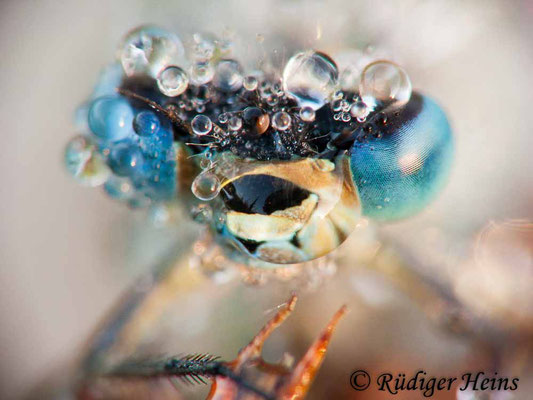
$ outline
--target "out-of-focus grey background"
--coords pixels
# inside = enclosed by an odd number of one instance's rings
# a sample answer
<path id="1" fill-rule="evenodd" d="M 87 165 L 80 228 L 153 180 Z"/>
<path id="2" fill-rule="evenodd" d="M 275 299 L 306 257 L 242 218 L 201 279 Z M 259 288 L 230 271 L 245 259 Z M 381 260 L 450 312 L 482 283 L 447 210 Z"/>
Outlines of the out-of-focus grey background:
<path id="1" fill-rule="evenodd" d="M 62 169 L 62 151 L 67 140 L 75 134 L 72 118 L 76 106 L 88 96 L 102 66 L 111 61 L 123 33 L 141 23 L 155 22 L 184 36 L 196 31 L 223 32 L 226 27 L 232 29 L 244 44 L 244 54 L 258 33 L 264 35 L 266 47 L 287 41 L 291 47 L 314 47 L 334 53 L 346 47 L 370 44 L 386 50 L 406 67 L 414 86 L 435 97 L 446 108 L 456 133 L 457 153 L 450 183 L 438 201 L 417 218 L 382 229 L 384 234 L 413 249 L 426 247 L 432 237 L 424 227 L 435 227 L 467 258 L 476 234 L 492 223 L 532 218 L 533 193 L 531 152 L 533 145 L 533 1 L 399 1 L 389 2 L 361 1 L 264 1 L 260 2 L 212 1 L 181 2 L 177 1 L 2 1 L 0 7 L 0 119 L 2 148 L 0 155 L 0 398 L 17 398 L 55 369 L 72 359 L 97 321 L 139 271 L 149 265 L 152 255 L 165 247 L 164 239 L 153 245 L 152 252 L 140 251 L 138 229 L 144 217 L 106 198 L 101 191 L 82 188 L 70 179 Z M 530 253 L 526 253 L 526 268 L 520 278 L 531 279 Z"/>

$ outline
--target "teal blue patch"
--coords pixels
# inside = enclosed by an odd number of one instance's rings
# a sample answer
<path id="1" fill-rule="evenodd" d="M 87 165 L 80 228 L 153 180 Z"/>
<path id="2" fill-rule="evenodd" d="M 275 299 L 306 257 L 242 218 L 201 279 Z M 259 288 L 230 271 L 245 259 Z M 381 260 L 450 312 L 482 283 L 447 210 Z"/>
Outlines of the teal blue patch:
<path id="1" fill-rule="evenodd" d="M 433 200 L 445 184 L 451 166 L 453 155 L 453 139 L 448 121 L 442 109 L 432 100 L 427 97 L 413 94 L 412 101 L 421 105 L 416 115 L 403 123 L 396 121 L 395 131 L 386 133 L 380 138 L 372 138 L 366 143 L 356 143 L 351 152 L 351 169 L 354 181 L 360 196 L 364 215 L 377 220 L 393 220 L 408 217 L 422 210 Z"/>

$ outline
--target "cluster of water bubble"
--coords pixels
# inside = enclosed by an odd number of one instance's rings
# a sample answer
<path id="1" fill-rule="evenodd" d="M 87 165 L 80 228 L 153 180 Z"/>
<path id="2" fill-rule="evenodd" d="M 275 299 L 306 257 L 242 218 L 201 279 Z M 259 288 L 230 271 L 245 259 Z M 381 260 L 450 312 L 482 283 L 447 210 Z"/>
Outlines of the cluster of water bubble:
<path id="1" fill-rule="evenodd" d="M 391 103 L 402 105 L 408 101 L 411 93 L 411 84 L 404 70 L 393 62 L 374 60 L 362 68 L 363 63 L 371 59 L 360 52 L 352 52 L 351 57 L 345 57 L 341 72 L 333 59 L 323 52 L 309 50 L 297 53 L 290 58 L 284 67 L 281 81 L 265 79 L 265 71 L 252 71 L 245 76 L 241 64 L 230 56 L 231 44 L 226 40 L 222 40 L 211 34 L 194 34 L 187 48 L 189 67 L 185 66 L 183 59 L 184 50 L 180 40 L 175 36 L 155 27 L 143 27 L 129 33 L 122 46 L 121 61 L 127 75 L 142 73 L 156 74 L 158 89 L 167 96 L 174 97 L 185 93 L 189 85 L 204 86 L 228 94 L 244 91 L 257 93 L 262 102 L 271 109 L 272 113 L 269 117 L 270 124 L 275 130 L 283 132 L 290 129 L 292 120 L 296 118 L 299 122 L 310 123 L 314 121 L 316 111 L 329 103 L 332 108 L 334 121 L 348 123 L 352 121 L 364 122 L 367 117 L 377 106 Z M 214 128 L 209 116 L 201 115 L 207 108 L 201 98 L 187 96 L 179 100 L 178 106 L 186 112 L 194 110 L 199 114 L 192 122 L 192 132 L 199 136 L 209 134 Z M 239 133 L 245 125 L 240 115 L 221 113 L 217 120 L 224 125 L 224 133 Z M 283 106 L 286 97 L 295 100 L 300 110 L 286 110 Z M 178 58 L 182 65 L 175 64 Z"/>
<path id="2" fill-rule="evenodd" d="M 171 128 L 168 121 L 162 120 L 152 111 L 133 107 L 128 100 L 116 92 L 116 88 L 120 85 L 126 74 L 121 64 L 112 64 L 103 71 L 90 99 L 77 112 L 78 127 L 82 134 L 71 140 L 65 149 L 65 163 L 67 171 L 83 184 L 93 186 L 102 186 L 108 195 L 118 200 L 124 201 L 134 207 L 146 206 L 152 203 L 171 199 L 175 190 L 175 156 Z"/>
<path id="3" fill-rule="evenodd" d="M 359 72 L 359 66 L 348 64 L 343 70 L 343 74 L 340 79 L 336 62 L 324 53 L 312 51 L 307 51 L 296 54 L 288 60 L 283 72 L 283 88 L 286 94 L 296 100 L 301 109 L 300 116 L 303 121 L 311 121 L 315 118 L 312 111 L 317 110 L 329 102 L 336 121 L 350 122 L 353 118 L 362 123 L 377 105 L 387 105 L 392 104 L 400 106 L 408 102 L 412 91 L 411 83 L 407 74 L 400 66 L 389 61 L 380 60 L 371 62 Z"/>
<path id="4" fill-rule="evenodd" d="M 341 120 L 348 123 L 353 117 L 359 122 L 364 122 L 369 114 L 377 108 L 387 106 L 400 107 L 406 104 L 409 100 L 411 96 L 412 90 L 411 82 L 405 70 L 393 62 L 387 61 L 374 61 L 366 66 L 362 72 L 359 81 L 357 94 L 349 102 L 349 99 L 343 99 L 337 100 L 332 103 L 332 110 L 338 113 L 333 117 L 337 120 Z"/>
<path id="5" fill-rule="evenodd" d="M 127 34 L 119 49 L 118 55 L 126 76 L 148 75 L 157 80 L 159 90 L 165 95 L 171 97 L 178 96 L 186 91 L 189 84 L 200 86 L 212 82 L 217 89 L 224 91 L 234 91 L 240 89 L 243 84 L 242 70 L 238 62 L 230 58 L 232 43 L 227 39 L 220 39 L 211 34 L 199 33 L 194 34 L 185 49 L 180 39 L 176 35 L 154 26 L 142 26 Z"/>
<path id="6" fill-rule="evenodd" d="M 89 135 L 74 139 L 67 148 L 66 159 L 67 169 L 84 184 L 97 185 L 104 183 L 109 194 L 116 198 L 133 199 L 135 193 L 141 191 L 154 199 L 172 192 L 173 184 L 170 179 L 174 167 L 173 132 L 169 122 L 161 120 L 159 114 L 133 107 L 129 100 L 115 91 L 122 81 L 138 76 L 148 76 L 155 80 L 159 94 L 177 99 L 164 106 L 180 115 L 196 140 L 214 141 L 219 148 L 230 144 L 233 137 L 246 134 L 249 139 L 242 145 L 252 153 L 253 139 L 266 133 L 272 135 L 274 145 L 284 157 L 292 157 L 290 143 L 283 139 L 289 137 L 295 138 L 311 125 L 319 124 L 317 117 L 319 109 L 330 107 L 333 120 L 341 123 L 362 122 L 378 107 L 391 104 L 403 105 L 410 99 L 411 83 L 404 70 L 393 62 L 374 60 L 362 68 L 360 63 L 345 64 L 341 70 L 330 56 L 318 51 L 303 51 L 292 56 L 283 68 L 280 79 L 274 78 L 266 71 L 256 70 L 246 71 L 237 60 L 231 58 L 231 42 L 209 34 L 195 34 L 185 47 L 177 35 L 153 26 L 142 26 L 128 33 L 120 46 L 118 54 L 120 62 L 107 69 L 99 81 L 92 97 L 80 114 Z M 192 184 L 192 192 L 199 199 L 207 201 L 216 197 L 220 189 L 220 180 L 205 167 Z M 238 104 L 243 95 L 257 99 L 257 104 L 251 102 L 239 108 Z M 161 186 L 161 179 L 168 183 Z"/>

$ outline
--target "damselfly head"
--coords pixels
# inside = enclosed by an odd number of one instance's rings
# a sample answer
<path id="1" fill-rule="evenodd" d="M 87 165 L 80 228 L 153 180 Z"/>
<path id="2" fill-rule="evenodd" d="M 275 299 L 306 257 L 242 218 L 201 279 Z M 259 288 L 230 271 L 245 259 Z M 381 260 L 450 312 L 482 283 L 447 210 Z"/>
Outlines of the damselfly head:
<path id="1" fill-rule="evenodd" d="M 90 99 L 80 111 L 80 127 L 85 133 L 68 144 L 66 156 L 67 168 L 80 182 L 92 186 L 103 185 L 108 194 L 135 207 L 181 203 L 195 215 L 197 209 L 210 210 L 195 220 L 205 223 L 231 253 L 237 252 L 273 265 L 299 263 L 317 258 L 336 250 L 362 218 L 388 220 L 407 217 L 424 208 L 437 194 L 446 180 L 453 152 L 453 142 L 446 116 L 434 101 L 412 90 L 410 79 L 404 69 L 390 61 L 363 59 L 339 67 L 333 58 L 322 52 L 311 50 L 299 52 L 290 57 L 278 75 L 266 70 L 247 70 L 231 53 L 231 45 L 210 35 L 195 35 L 187 52 L 177 36 L 156 27 L 141 27 L 129 33 L 119 48 L 118 61 L 105 70 Z"/>

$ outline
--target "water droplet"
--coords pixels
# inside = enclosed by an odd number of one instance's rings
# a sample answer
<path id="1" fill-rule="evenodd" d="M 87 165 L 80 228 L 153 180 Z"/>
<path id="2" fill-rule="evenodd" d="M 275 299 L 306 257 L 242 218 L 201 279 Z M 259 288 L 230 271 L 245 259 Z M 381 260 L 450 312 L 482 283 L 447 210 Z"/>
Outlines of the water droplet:
<path id="1" fill-rule="evenodd" d="M 337 99 L 331 103 L 331 107 L 334 112 L 337 112 L 341 110 L 342 108 L 342 104 L 340 99 Z"/>
<path id="2" fill-rule="evenodd" d="M 267 99 L 266 101 L 268 105 L 272 107 L 278 104 L 278 97 L 274 95 L 270 95 Z"/>
<path id="3" fill-rule="evenodd" d="M 75 137 L 69 141 L 66 147 L 64 159 L 66 169 L 80 184 L 90 186 L 98 186 L 102 184 L 107 180 L 111 173 L 109 168 L 97 151 L 95 145 L 87 138 L 81 135 Z"/>
<path id="4" fill-rule="evenodd" d="M 157 84 L 160 91 L 165 95 L 170 97 L 174 97 L 179 95 L 183 93 L 187 88 L 189 83 L 189 79 L 185 71 L 179 67 L 173 66 L 169 66 L 162 71 L 159 75 L 157 79 Z"/>
<path id="5" fill-rule="evenodd" d="M 346 100 L 342 100 L 341 103 L 341 107 L 342 111 L 347 112 L 351 109 L 350 108 L 351 104 L 347 101 Z"/>
<path id="6" fill-rule="evenodd" d="M 387 115 L 385 113 L 381 113 L 377 116 L 376 121 L 379 125 L 383 126 L 387 124 Z"/>
<path id="7" fill-rule="evenodd" d="M 130 176 L 141 169 L 144 160 L 140 148 L 134 145 L 127 143 L 121 143 L 112 148 L 109 157 L 109 164 L 114 173 L 120 176 Z"/>
<path id="8" fill-rule="evenodd" d="M 228 128 L 233 131 L 237 131 L 241 129 L 242 125 L 242 119 L 238 117 L 234 116 L 235 117 L 230 118 L 228 124 Z"/>
<path id="9" fill-rule="evenodd" d="M 306 122 L 310 122 L 314 121 L 315 117 L 315 112 L 313 108 L 309 107 L 303 107 L 302 109 L 301 107 L 299 114 L 301 119 Z"/>
<path id="10" fill-rule="evenodd" d="M 354 66 L 350 65 L 343 69 L 340 75 L 340 80 L 339 78 L 341 88 L 345 90 L 353 90 L 358 87 L 360 79 L 360 73 L 359 69 Z"/>
<path id="11" fill-rule="evenodd" d="M 212 220 L 213 214 L 213 212 L 211 208 L 208 204 L 204 204 L 202 203 L 192 208 L 191 213 L 193 220 L 199 223 L 204 224 L 208 223 Z"/>
<path id="12" fill-rule="evenodd" d="M 332 99 L 337 100 L 342 100 L 344 97 L 344 92 L 343 94 L 342 90 L 338 90 L 333 94 Z"/>
<path id="13" fill-rule="evenodd" d="M 399 106 L 408 102 L 411 96 L 412 88 L 410 80 L 406 72 L 400 67 L 392 62 L 384 61 L 376 61 L 365 67 L 362 74 L 359 89 L 360 95 L 365 102 L 367 102 L 367 98 L 374 99 L 378 101 L 385 102 L 392 101 Z"/>
<path id="14" fill-rule="evenodd" d="M 255 107 L 247 107 L 242 114 L 244 122 L 246 126 L 246 132 L 255 135 L 260 135 L 266 132 L 270 125 L 270 119 L 269 114 L 265 112 L 259 108 Z"/>
<path id="15" fill-rule="evenodd" d="M 128 101 L 122 97 L 116 96 L 106 96 L 95 99 L 89 108 L 88 119 L 89 126 L 92 132 L 101 139 L 111 141 L 116 141 L 121 140 L 133 134 L 133 124 L 134 113 Z"/>
<path id="16" fill-rule="evenodd" d="M 365 103 L 361 101 L 357 101 L 351 106 L 350 111 L 351 116 L 355 118 L 360 122 L 363 122 L 369 114 L 369 110 Z"/>
<path id="17" fill-rule="evenodd" d="M 208 63 L 195 63 L 190 69 L 190 82 L 193 84 L 198 86 L 206 84 L 212 80 L 215 72 L 212 65 Z"/>
<path id="18" fill-rule="evenodd" d="M 205 62 L 211 59 L 216 49 L 216 43 L 217 39 L 214 34 L 206 33 L 197 33 L 193 35 L 192 58 L 197 61 Z"/>
<path id="19" fill-rule="evenodd" d="M 211 131 L 212 127 L 212 122 L 210 118 L 204 115 L 196 115 L 193 119 L 191 123 L 191 127 L 193 131 L 195 134 L 200 136 L 208 134 Z"/>
<path id="20" fill-rule="evenodd" d="M 212 164 L 212 163 L 209 159 L 205 158 L 202 158 L 200 161 L 200 167 L 205 170 L 211 168 Z"/>
<path id="21" fill-rule="evenodd" d="M 233 39 L 235 38 L 235 32 L 230 29 L 225 29 L 222 34 L 222 38 L 217 41 L 217 50 L 220 55 L 225 58 L 231 55 L 234 45 Z"/>
<path id="22" fill-rule="evenodd" d="M 256 77 L 251 75 L 250 75 L 246 77 L 245 76 L 243 83 L 244 88 L 249 91 L 253 91 L 257 89 L 258 85 L 258 81 Z"/>
<path id="23" fill-rule="evenodd" d="M 342 114 L 341 118 L 343 122 L 349 122 L 351 119 L 351 117 L 349 113 L 342 113 Z"/>
<path id="24" fill-rule="evenodd" d="M 223 91 L 230 92 L 236 91 L 242 87 L 243 82 L 243 78 L 240 65 L 237 61 L 228 59 L 229 60 L 222 60 L 217 64 L 213 81 L 214 86 Z"/>
<path id="25" fill-rule="evenodd" d="M 286 130 L 290 127 L 291 123 L 291 118 L 289 114 L 286 112 L 283 111 L 275 113 L 272 119 L 272 125 L 275 129 L 282 130 L 282 131 Z"/>
<path id="26" fill-rule="evenodd" d="M 309 106 L 315 110 L 323 106 L 333 94 L 337 88 L 338 74 L 337 68 L 333 60 L 328 56 L 319 52 L 308 51 L 299 53 L 293 56 L 286 65 L 283 72 L 283 88 L 286 93 L 295 98 L 300 106 Z"/>
<path id="27" fill-rule="evenodd" d="M 136 133 L 140 136 L 148 136 L 156 134 L 160 128 L 160 122 L 158 118 L 153 111 L 140 111 L 135 117 L 133 124 L 134 129 Z"/>
<path id="28" fill-rule="evenodd" d="M 272 89 L 270 83 L 266 81 L 263 81 L 260 86 L 260 93 L 261 97 L 265 99 L 272 95 Z"/>
<path id="29" fill-rule="evenodd" d="M 121 46 L 119 54 L 124 71 L 129 76 L 141 74 L 147 74 L 155 78 L 161 70 L 170 65 L 177 64 L 183 61 L 184 51 L 183 45 L 176 35 L 154 26 L 141 26 L 128 33 Z"/>
<path id="30" fill-rule="evenodd" d="M 221 113 L 218 118 L 219 122 L 224 124 L 224 123 L 228 122 L 228 114 L 226 113 Z"/>
<path id="31" fill-rule="evenodd" d="M 202 172 L 195 178 L 192 184 L 191 189 L 194 195 L 199 199 L 204 201 L 208 201 L 213 199 L 217 196 L 220 191 L 220 182 L 218 178 L 213 174 L 209 172 Z"/>

